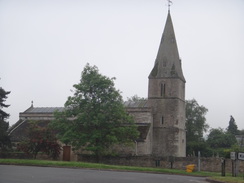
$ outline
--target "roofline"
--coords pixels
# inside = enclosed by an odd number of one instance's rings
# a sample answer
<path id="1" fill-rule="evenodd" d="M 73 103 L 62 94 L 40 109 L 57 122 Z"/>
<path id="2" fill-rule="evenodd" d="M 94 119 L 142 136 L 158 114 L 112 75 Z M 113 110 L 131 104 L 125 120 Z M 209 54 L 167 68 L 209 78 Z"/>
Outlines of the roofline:
<path id="1" fill-rule="evenodd" d="M 11 133 L 15 131 L 17 128 L 27 121 L 28 120 L 23 120 L 23 121 L 19 123 L 21 124 L 19 124 L 12 129 L 10 127 L 10 130 L 8 134 L 11 135 Z M 17 121 L 17 123 L 18 123 L 18 122 Z"/>

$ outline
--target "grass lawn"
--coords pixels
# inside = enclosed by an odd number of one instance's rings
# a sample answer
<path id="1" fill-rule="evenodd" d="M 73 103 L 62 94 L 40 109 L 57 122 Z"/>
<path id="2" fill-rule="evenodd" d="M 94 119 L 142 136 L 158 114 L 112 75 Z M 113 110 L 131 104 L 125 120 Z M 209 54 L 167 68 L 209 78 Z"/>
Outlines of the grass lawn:
<path id="1" fill-rule="evenodd" d="M 123 166 L 111 165 L 92 163 L 78 162 L 69 161 L 71 162 L 61 161 L 57 161 L 37 160 L 15 159 L 0 159 L 0 164 L 11 165 L 18 165 L 39 166 L 45 166 L 60 167 L 79 168 L 100 169 L 109 170 L 130 171 L 146 172 L 155 173 L 175 174 L 184 175 L 199 176 L 208 177 L 211 179 L 229 183 L 244 183 L 243 174 L 239 177 L 233 177 L 229 174 L 226 175 L 226 177 L 222 177 L 220 173 L 212 172 L 195 172 L 189 173 L 184 170 L 168 169 L 157 168 L 145 167 Z"/>

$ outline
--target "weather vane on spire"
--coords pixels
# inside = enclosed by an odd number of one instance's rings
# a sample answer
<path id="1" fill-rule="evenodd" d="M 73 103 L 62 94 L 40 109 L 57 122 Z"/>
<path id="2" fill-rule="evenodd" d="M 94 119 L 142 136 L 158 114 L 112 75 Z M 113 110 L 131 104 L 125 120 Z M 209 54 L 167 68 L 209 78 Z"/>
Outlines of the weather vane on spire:
<path id="1" fill-rule="evenodd" d="M 170 0 L 166 0 L 168 1 L 168 11 L 170 11 L 170 6 L 174 3 Z"/>

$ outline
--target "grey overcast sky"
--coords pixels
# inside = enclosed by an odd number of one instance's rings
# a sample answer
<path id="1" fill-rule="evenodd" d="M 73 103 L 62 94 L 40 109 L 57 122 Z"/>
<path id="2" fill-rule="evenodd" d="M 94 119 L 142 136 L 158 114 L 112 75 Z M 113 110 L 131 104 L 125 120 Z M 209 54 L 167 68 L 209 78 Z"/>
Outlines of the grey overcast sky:
<path id="1" fill-rule="evenodd" d="M 81 72 L 86 63 L 97 66 L 101 73 L 109 77 L 116 77 L 116 88 L 121 91 L 124 100 L 136 94 L 141 97 L 147 97 L 148 76 L 154 64 L 167 15 L 168 9 L 166 0 L 0 0 L 0 86 L 11 92 L 6 102 L 12 105 L 6 111 L 12 116 L 8 119 L 11 125 L 17 122 L 19 113 L 25 111 L 31 104 L 32 99 L 35 107 L 58 107 L 63 106 L 68 96 L 72 95 L 73 84 L 79 83 Z M 186 79 L 186 99 L 196 99 L 200 105 L 204 105 L 209 110 L 206 116 L 208 125 L 213 128 L 227 128 L 231 114 L 235 119 L 239 129 L 244 129 L 244 0 L 173 0 L 171 11 L 179 52 L 182 62 L 183 71 Z"/>

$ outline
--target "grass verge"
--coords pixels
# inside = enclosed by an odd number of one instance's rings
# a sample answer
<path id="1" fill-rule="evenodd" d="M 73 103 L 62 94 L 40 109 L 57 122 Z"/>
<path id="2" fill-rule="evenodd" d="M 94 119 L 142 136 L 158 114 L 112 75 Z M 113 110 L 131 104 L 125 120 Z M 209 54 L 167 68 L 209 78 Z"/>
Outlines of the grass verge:
<path id="1" fill-rule="evenodd" d="M 227 174 L 227 176 L 222 178 L 220 173 L 212 172 L 207 172 L 203 171 L 199 172 L 195 172 L 189 173 L 184 170 L 170 169 L 155 168 L 147 167 L 124 166 L 112 165 L 101 164 L 95 163 L 77 162 L 69 161 L 71 162 L 59 161 L 37 160 L 15 159 L 0 159 L 0 164 L 11 165 L 18 165 L 39 166 L 58 167 L 79 168 L 100 169 L 109 170 L 130 171 L 144 172 L 157 173 L 172 174 L 185 175 L 198 176 L 209 177 L 210 179 L 229 183 L 244 183 L 244 181 L 243 177 L 231 177 L 231 175 Z"/>

